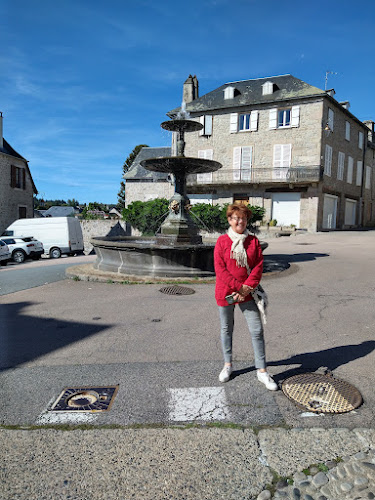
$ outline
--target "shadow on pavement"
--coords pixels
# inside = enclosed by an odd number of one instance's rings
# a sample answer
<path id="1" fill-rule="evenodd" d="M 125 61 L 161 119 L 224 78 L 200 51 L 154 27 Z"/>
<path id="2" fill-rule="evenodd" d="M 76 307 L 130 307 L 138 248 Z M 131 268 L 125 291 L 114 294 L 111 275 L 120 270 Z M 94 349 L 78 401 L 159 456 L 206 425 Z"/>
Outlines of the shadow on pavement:
<path id="1" fill-rule="evenodd" d="M 111 325 L 80 323 L 82 322 L 71 322 L 52 318 L 43 318 L 23 314 L 23 310 L 28 307 L 36 304 L 32 302 L 21 302 L 13 304 L 3 304 L 0 309 L 0 370 L 12 368 L 22 363 L 28 362 L 41 356 L 96 334 L 110 327 Z"/>
<path id="2" fill-rule="evenodd" d="M 276 271 L 281 271 L 285 270 L 289 268 L 291 263 L 310 261 L 316 260 L 317 258 L 324 257 L 328 257 L 331 255 L 324 253 L 299 253 L 295 254 L 269 254 L 264 255 L 264 273 Z"/>
<path id="3" fill-rule="evenodd" d="M 375 341 L 366 341 L 359 344 L 353 344 L 336 347 L 321 351 L 298 354 L 282 360 L 276 361 L 268 361 L 267 366 L 278 366 L 299 364 L 301 367 L 292 368 L 273 377 L 276 382 L 280 382 L 290 377 L 301 373 L 314 372 L 320 368 L 325 367 L 332 371 L 341 366 L 355 360 L 366 356 L 375 350 Z M 232 378 L 255 370 L 254 365 L 240 370 L 234 370 L 232 374 Z"/>

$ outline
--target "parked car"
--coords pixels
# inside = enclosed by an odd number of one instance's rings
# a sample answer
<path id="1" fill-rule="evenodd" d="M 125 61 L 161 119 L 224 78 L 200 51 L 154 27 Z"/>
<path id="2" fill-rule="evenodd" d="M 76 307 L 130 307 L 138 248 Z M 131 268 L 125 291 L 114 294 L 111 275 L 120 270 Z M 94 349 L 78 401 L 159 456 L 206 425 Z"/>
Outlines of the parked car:
<path id="1" fill-rule="evenodd" d="M 11 258 L 11 254 L 9 249 L 6 243 L 1 240 L 0 241 L 0 265 L 5 266 Z"/>
<path id="2" fill-rule="evenodd" d="M 25 237 L 21 238 L 17 237 L 1 237 L 2 241 L 8 246 L 10 251 L 12 260 L 18 263 L 22 263 L 27 258 L 31 258 L 35 260 L 39 259 L 44 252 L 43 244 L 39 241 L 31 237 Z"/>

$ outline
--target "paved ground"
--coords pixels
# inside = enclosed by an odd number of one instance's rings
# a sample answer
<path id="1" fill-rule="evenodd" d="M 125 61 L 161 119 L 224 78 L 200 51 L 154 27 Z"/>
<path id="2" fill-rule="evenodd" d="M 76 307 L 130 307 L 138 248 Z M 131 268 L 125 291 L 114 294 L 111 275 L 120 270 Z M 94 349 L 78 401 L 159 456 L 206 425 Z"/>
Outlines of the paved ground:
<path id="1" fill-rule="evenodd" d="M 191 284 L 196 294 L 187 296 L 162 295 L 159 285 L 126 285 L 77 281 L 62 281 L 0 297 L 0 321 L 2 325 L 1 376 L 2 424 L 22 426 L 29 430 L 1 430 L 9 460 L 1 471 L 7 489 L 0 498 L 145 498 L 255 498 L 267 483 L 276 482 L 276 474 L 290 476 L 311 464 L 363 452 L 374 448 L 374 294 L 374 232 L 370 232 L 326 233 L 270 240 L 266 254 L 271 261 L 288 261 L 291 265 L 288 271 L 264 277 L 263 283 L 271 302 L 267 333 L 267 354 L 270 371 L 279 383 L 292 374 L 328 367 L 337 376 L 355 385 L 363 394 L 364 404 L 354 412 L 335 416 L 307 416 L 280 392 L 268 393 L 255 379 L 251 349 L 243 318 L 237 315 L 234 347 L 236 374 L 228 384 L 222 385 L 216 380 L 222 364 L 218 331 L 218 320 L 212 284 Z M 119 384 L 119 391 L 110 412 L 92 414 L 82 413 L 57 415 L 48 411 L 64 387 L 111 385 Z M 85 423 L 94 427 L 89 431 L 30 430 L 29 425 Z M 43 481 L 18 480 L 16 489 L 14 482 L 15 464 L 20 471 L 41 474 Z M 192 423 L 205 427 L 181 431 L 170 427 Z M 360 498 L 356 487 L 336 498 Z M 118 425 L 119 430 L 104 430 L 102 425 Z M 363 494 L 375 493 L 371 482 Z M 98 475 L 98 482 L 89 482 L 89 477 Z M 32 485 L 34 494 L 21 489 Z M 264 424 L 271 429 L 257 432 Z M 207 428 L 207 424 L 219 425 L 217 429 Z M 234 424 L 240 427 L 231 430 L 226 427 Z M 141 429 L 129 429 L 136 423 Z M 371 456 L 361 460 L 371 463 Z"/>

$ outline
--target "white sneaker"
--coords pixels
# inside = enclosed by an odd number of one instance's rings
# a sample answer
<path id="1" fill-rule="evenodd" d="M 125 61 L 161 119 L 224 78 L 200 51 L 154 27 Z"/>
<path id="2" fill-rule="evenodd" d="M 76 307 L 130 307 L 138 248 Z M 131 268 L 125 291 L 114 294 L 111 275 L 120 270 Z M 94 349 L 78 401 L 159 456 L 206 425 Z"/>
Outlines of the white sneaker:
<path id="1" fill-rule="evenodd" d="M 279 388 L 278 387 L 268 372 L 261 372 L 257 369 L 257 377 L 259 381 L 265 385 L 268 390 L 275 391 Z"/>
<path id="2" fill-rule="evenodd" d="M 229 381 L 231 375 L 233 370 L 232 366 L 229 366 L 225 365 L 219 375 L 219 381 L 223 383 Z"/>

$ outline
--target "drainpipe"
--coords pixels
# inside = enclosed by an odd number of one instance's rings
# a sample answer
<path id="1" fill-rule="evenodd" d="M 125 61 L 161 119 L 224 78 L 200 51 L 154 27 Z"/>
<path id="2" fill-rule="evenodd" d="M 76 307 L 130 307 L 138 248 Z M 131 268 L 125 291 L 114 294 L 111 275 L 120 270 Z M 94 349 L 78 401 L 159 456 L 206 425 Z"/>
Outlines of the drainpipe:
<path id="1" fill-rule="evenodd" d="M 365 176 L 365 155 L 367 147 L 367 142 L 368 138 L 367 133 L 363 132 L 364 136 L 363 146 L 362 165 L 362 174 L 361 191 L 360 195 L 359 214 L 359 226 L 362 227 L 364 226 L 364 211 L 363 207 L 364 201 Z"/>

